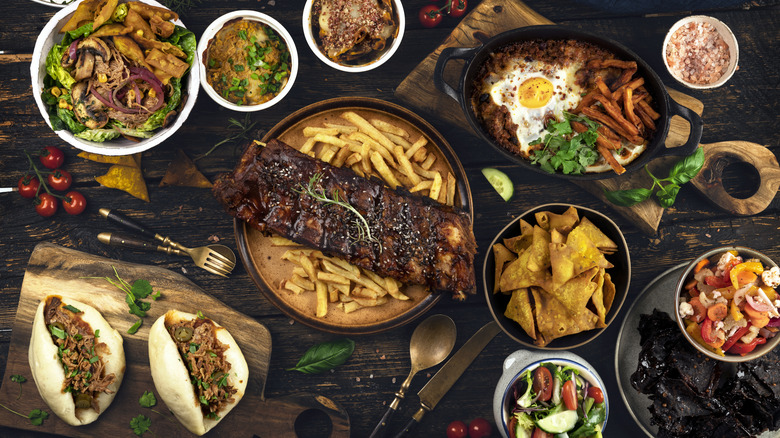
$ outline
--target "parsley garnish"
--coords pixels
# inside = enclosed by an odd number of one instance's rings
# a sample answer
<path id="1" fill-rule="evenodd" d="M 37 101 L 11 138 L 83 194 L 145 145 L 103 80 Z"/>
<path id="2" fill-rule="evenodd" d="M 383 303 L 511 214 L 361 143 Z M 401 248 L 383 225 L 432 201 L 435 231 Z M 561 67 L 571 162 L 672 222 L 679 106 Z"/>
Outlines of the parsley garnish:
<path id="1" fill-rule="evenodd" d="M 108 277 L 86 277 L 89 278 L 103 278 L 116 287 L 125 292 L 125 300 L 128 305 L 129 313 L 137 316 L 142 319 L 147 315 L 147 311 L 151 308 L 151 303 L 142 300 L 149 297 L 156 301 L 161 295 L 160 291 L 155 292 L 149 281 L 142 279 L 135 280 L 132 285 L 120 277 L 115 267 L 113 267 L 116 279 Z M 135 334 L 143 321 L 138 321 L 128 331 L 129 334 Z M 96 338 L 100 333 L 96 331 Z"/>
<path id="2" fill-rule="evenodd" d="M 12 382 L 19 383 L 20 387 L 19 396 L 18 394 L 17 400 L 19 400 L 22 394 L 22 383 L 26 382 L 27 379 L 23 376 L 19 374 L 15 374 L 10 377 Z"/>
<path id="3" fill-rule="evenodd" d="M 142 436 L 145 432 L 149 431 L 149 427 L 151 426 L 151 419 L 143 415 L 138 415 L 140 416 L 135 417 L 130 420 L 130 427 L 137 436 Z"/>
<path id="4" fill-rule="evenodd" d="M 143 320 L 139 319 L 127 330 L 128 335 L 129 334 L 135 334 L 143 323 Z"/>
<path id="5" fill-rule="evenodd" d="M 139 400 L 139 404 L 143 407 L 148 408 L 150 408 L 156 405 L 157 401 L 155 396 L 153 392 L 145 391 Z"/>
<path id="6" fill-rule="evenodd" d="M 599 125 L 586 117 L 564 112 L 564 121 L 550 123 L 547 127 L 547 132 L 543 138 L 532 141 L 530 145 L 544 145 L 541 149 L 533 151 L 530 163 L 539 165 L 542 169 L 550 173 L 560 171 L 565 174 L 580 174 L 584 172 L 586 167 L 596 162 L 599 156 L 594 146 L 598 135 L 597 129 Z M 572 120 L 580 122 L 587 126 L 587 131 L 580 133 L 574 133 L 570 123 Z"/>

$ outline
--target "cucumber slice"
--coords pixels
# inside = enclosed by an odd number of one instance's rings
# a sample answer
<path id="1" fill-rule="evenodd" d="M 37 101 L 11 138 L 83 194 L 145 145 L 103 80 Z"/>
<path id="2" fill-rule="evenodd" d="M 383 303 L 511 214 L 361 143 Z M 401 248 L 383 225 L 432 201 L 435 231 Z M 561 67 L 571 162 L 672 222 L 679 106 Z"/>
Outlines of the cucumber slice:
<path id="1" fill-rule="evenodd" d="M 537 421 L 537 426 L 546 432 L 554 434 L 557 434 L 569 431 L 573 429 L 578 419 L 578 415 L 576 410 L 566 410 L 561 412 L 549 415 L 548 416 Z"/>
<path id="2" fill-rule="evenodd" d="M 483 168 L 482 172 L 492 186 L 505 201 L 508 201 L 512 198 L 514 189 L 513 184 L 509 177 L 504 173 L 497 169 L 493 168 Z"/>

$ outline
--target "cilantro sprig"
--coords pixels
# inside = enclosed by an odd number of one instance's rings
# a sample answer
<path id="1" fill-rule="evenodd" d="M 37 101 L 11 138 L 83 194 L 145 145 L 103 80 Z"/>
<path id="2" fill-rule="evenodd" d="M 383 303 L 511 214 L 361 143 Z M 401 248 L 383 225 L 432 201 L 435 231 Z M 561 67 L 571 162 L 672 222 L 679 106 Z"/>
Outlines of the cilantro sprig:
<path id="1" fill-rule="evenodd" d="M 135 417 L 130 420 L 130 427 L 137 436 L 141 436 L 148 431 L 154 435 L 154 433 L 148 429 L 151 425 L 151 419 L 141 414 Z"/>
<path id="2" fill-rule="evenodd" d="M 10 380 L 15 383 L 18 383 L 20 386 L 19 396 L 18 394 L 17 399 L 18 400 L 21 398 L 22 392 L 22 384 L 28 380 L 23 376 L 19 374 L 15 374 L 11 376 Z"/>
<path id="3" fill-rule="evenodd" d="M 128 305 L 130 314 L 143 318 L 147 315 L 147 311 L 151 309 L 151 303 L 147 301 L 142 301 L 143 299 L 150 298 L 155 301 L 161 297 L 161 292 L 157 291 L 155 292 L 149 281 L 142 279 L 138 279 L 131 284 L 119 276 L 116 268 L 112 266 L 115 274 L 115 279 L 110 277 L 86 277 L 89 278 L 103 278 L 116 287 L 125 292 L 125 300 Z M 134 334 L 141 327 L 143 320 L 139 319 L 128 329 L 127 333 Z"/>
<path id="4" fill-rule="evenodd" d="M 42 410 L 38 409 L 33 409 L 27 416 L 6 406 L 0 403 L 0 407 L 1 407 L 16 415 L 29 419 L 32 425 L 39 426 L 47 419 L 49 415 L 47 411 Z"/>
<path id="5" fill-rule="evenodd" d="M 660 205 L 664 208 L 668 208 L 672 206 L 681 187 L 681 185 L 686 183 L 695 177 L 703 167 L 705 159 L 703 150 L 700 146 L 694 153 L 677 162 L 671 169 L 667 178 L 660 179 L 651 173 L 647 166 L 644 168 L 653 181 L 651 188 L 637 188 L 624 190 L 606 191 L 604 192 L 606 199 L 615 204 L 621 206 L 629 207 L 648 199 L 653 195 L 655 189 L 658 188 L 655 192 L 656 197 Z"/>
<path id="6" fill-rule="evenodd" d="M 565 174 L 582 174 L 587 167 L 595 163 L 600 156 L 594 146 L 598 137 L 598 124 L 586 117 L 564 112 L 564 121 L 549 123 L 544 137 L 531 141 L 530 146 L 542 144 L 542 149 L 534 150 L 530 163 L 538 165 L 548 173 L 555 173 L 559 171 Z M 571 126 L 571 121 L 576 121 L 585 125 L 588 129 L 581 133 L 575 133 Z"/>

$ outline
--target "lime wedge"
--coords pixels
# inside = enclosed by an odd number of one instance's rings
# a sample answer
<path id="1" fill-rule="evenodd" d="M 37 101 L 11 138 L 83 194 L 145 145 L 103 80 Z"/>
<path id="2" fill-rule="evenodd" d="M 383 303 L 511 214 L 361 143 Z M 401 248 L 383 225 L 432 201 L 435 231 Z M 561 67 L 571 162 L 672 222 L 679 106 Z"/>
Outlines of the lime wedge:
<path id="1" fill-rule="evenodd" d="M 482 172 L 492 186 L 505 201 L 509 201 L 513 195 L 513 183 L 507 175 L 499 170 L 494 168 L 483 168 Z"/>

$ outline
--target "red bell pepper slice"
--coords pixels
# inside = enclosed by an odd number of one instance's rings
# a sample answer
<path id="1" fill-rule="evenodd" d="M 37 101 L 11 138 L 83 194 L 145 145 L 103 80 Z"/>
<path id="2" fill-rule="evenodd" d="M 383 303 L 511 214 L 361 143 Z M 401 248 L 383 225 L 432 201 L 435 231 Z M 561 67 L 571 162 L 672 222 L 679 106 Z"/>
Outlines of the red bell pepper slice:
<path id="1" fill-rule="evenodd" d="M 750 323 L 748 325 L 739 329 L 726 341 L 722 347 L 722 351 L 727 351 L 743 336 L 749 331 Z"/>
<path id="2" fill-rule="evenodd" d="M 722 288 L 726 287 L 731 286 L 730 276 L 726 275 L 720 277 L 712 275 L 713 276 L 707 276 L 704 280 L 705 284 L 712 286 L 716 288 Z"/>
<path id="3" fill-rule="evenodd" d="M 715 343 L 716 339 L 715 331 L 713 327 L 714 325 L 714 321 L 706 317 L 701 324 L 701 334 L 702 338 L 706 343 L 710 344 Z"/>
<path id="4" fill-rule="evenodd" d="M 737 342 L 728 350 L 729 353 L 738 354 L 743 356 L 753 351 L 756 347 L 758 345 L 766 343 L 766 338 L 761 337 L 757 337 L 749 343 Z"/>

